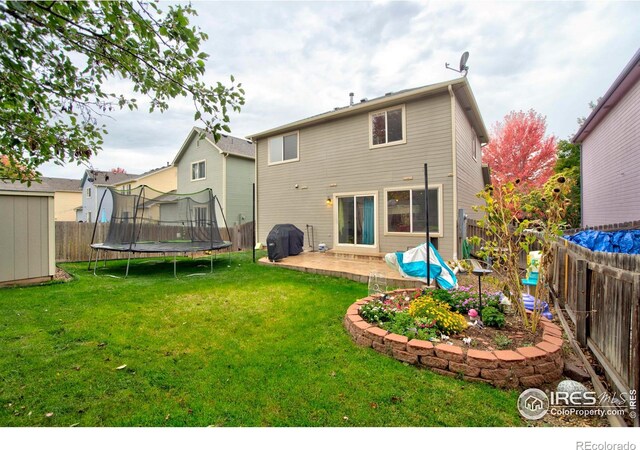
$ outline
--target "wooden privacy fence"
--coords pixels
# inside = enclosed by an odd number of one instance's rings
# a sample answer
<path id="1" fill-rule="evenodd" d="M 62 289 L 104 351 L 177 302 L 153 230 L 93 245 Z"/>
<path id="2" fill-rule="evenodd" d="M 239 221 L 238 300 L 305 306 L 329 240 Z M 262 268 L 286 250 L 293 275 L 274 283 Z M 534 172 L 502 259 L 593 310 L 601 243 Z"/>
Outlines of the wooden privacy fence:
<path id="1" fill-rule="evenodd" d="M 619 393 L 628 393 L 633 390 L 640 391 L 640 361 L 639 357 L 640 339 L 640 255 L 632 255 L 616 253 L 595 252 L 560 238 L 554 245 L 555 259 L 550 278 L 551 286 L 560 304 L 564 308 L 575 325 L 576 336 L 579 343 L 584 347 L 589 348 L 605 371 L 612 384 Z M 635 425 L 639 425 L 636 417 Z"/>
<path id="2" fill-rule="evenodd" d="M 467 225 L 466 224 L 467 233 L 467 237 L 470 238 L 476 236 L 480 237 L 482 241 L 487 240 L 488 236 L 484 227 L 480 226 L 476 220 L 472 219 L 466 219 Z M 521 269 L 526 270 L 527 268 L 527 252 L 521 249 L 519 256 L 519 265 Z M 538 242 L 534 242 L 530 247 L 530 251 L 540 250 L 542 248 Z M 481 248 L 477 246 L 472 246 L 471 251 L 472 255 L 477 255 Z"/>
<path id="3" fill-rule="evenodd" d="M 554 257 L 549 280 L 552 292 L 575 326 L 576 338 L 583 347 L 589 349 L 603 369 L 613 388 L 620 394 L 628 395 L 633 391 L 640 393 L 640 256 L 616 253 L 594 252 L 559 237 L 552 247 Z M 467 220 L 467 235 L 486 238 L 486 231 L 473 220 Z M 598 228 L 602 230 L 639 229 L 640 221 Z M 527 256 L 524 250 L 521 255 L 521 267 Z M 640 425 L 636 416 L 633 425 Z"/>
<path id="4" fill-rule="evenodd" d="M 88 261 L 91 253 L 90 245 L 95 223 L 61 222 L 55 222 L 55 253 L 57 262 Z M 229 235 L 224 227 L 220 229 L 221 237 L 226 240 L 230 238 L 232 245 L 231 250 L 237 250 L 250 249 L 252 246 L 253 222 L 235 226 L 229 229 Z M 146 236 L 154 235 L 157 240 L 170 239 L 175 238 L 175 226 L 147 226 L 144 231 Z M 109 227 L 109 223 L 97 223 L 95 242 L 104 242 Z M 123 253 L 113 252 L 105 252 L 100 258 L 113 259 L 123 258 Z M 158 256 L 158 253 L 135 253 L 131 257 L 144 258 Z"/>

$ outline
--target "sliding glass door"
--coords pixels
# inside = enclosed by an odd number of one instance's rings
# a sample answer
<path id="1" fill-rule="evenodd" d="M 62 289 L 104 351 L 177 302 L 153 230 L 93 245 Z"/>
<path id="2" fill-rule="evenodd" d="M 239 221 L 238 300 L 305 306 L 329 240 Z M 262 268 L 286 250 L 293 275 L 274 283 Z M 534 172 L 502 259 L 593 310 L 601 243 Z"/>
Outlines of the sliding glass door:
<path id="1" fill-rule="evenodd" d="M 337 196 L 337 229 L 338 245 L 376 246 L 376 215 L 375 210 L 376 196 L 373 194 L 357 194 L 355 195 L 341 195 Z"/>

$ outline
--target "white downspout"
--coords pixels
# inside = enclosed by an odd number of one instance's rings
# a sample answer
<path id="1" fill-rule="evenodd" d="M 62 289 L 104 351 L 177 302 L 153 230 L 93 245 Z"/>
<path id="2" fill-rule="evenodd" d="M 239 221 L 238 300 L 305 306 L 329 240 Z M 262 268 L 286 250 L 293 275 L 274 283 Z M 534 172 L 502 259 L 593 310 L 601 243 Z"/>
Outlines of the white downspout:
<path id="1" fill-rule="evenodd" d="M 452 137 L 452 166 L 453 180 L 452 186 L 453 203 L 452 201 L 453 209 L 452 215 L 453 231 L 453 261 L 457 260 L 458 231 L 457 226 L 458 212 L 457 183 L 457 158 L 456 135 L 456 101 L 452 86 L 448 86 L 451 102 L 451 115 Z"/>
<path id="2" fill-rule="evenodd" d="M 256 244 L 259 243 L 258 224 L 259 217 L 258 216 L 258 203 L 259 199 L 258 194 L 258 142 L 253 140 L 254 150 L 254 172 L 255 194 L 255 206 L 254 215 L 255 219 L 254 228 L 255 240 Z"/>

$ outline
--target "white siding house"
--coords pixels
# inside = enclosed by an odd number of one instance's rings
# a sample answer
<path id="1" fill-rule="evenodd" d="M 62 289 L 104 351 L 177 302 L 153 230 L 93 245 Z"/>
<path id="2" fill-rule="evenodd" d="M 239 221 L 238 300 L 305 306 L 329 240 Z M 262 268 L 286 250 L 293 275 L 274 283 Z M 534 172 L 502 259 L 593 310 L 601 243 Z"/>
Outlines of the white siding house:
<path id="1" fill-rule="evenodd" d="M 573 142 L 581 144 L 581 182 L 582 226 L 586 227 L 627 222 L 640 219 L 640 49 L 634 56 L 596 106 L 574 137 Z"/>

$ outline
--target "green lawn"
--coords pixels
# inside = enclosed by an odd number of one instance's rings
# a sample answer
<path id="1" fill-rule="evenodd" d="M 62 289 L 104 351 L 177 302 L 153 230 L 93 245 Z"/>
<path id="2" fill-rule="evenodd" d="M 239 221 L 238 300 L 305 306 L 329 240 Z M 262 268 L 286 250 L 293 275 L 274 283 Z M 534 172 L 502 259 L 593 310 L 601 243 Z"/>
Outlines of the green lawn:
<path id="1" fill-rule="evenodd" d="M 95 278 L 83 264 L 68 264 L 63 267 L 77 278 L 72 282 L 25 288 L 0 289 L 0 426 L 209 426 L 524 426 L 516 410 L 517 393 L 440 376 L 356 346 L 343 328 L 342 319 L 348 305 L 366 295 L 366 286 L 350 281 L 251 264 L 251 254 L 233 254 L 230 268 L 226 258 L 216 260 L 213 274 L 209 274 L 208 260 L 180 262 L 176 281 L 169 259 L 134 263 L 127 279 L 104 276 L 124 274 L 125 262 L 113 262 Z M 188 277 L 184 275 L 203 271 L 207 275 Z"/>

